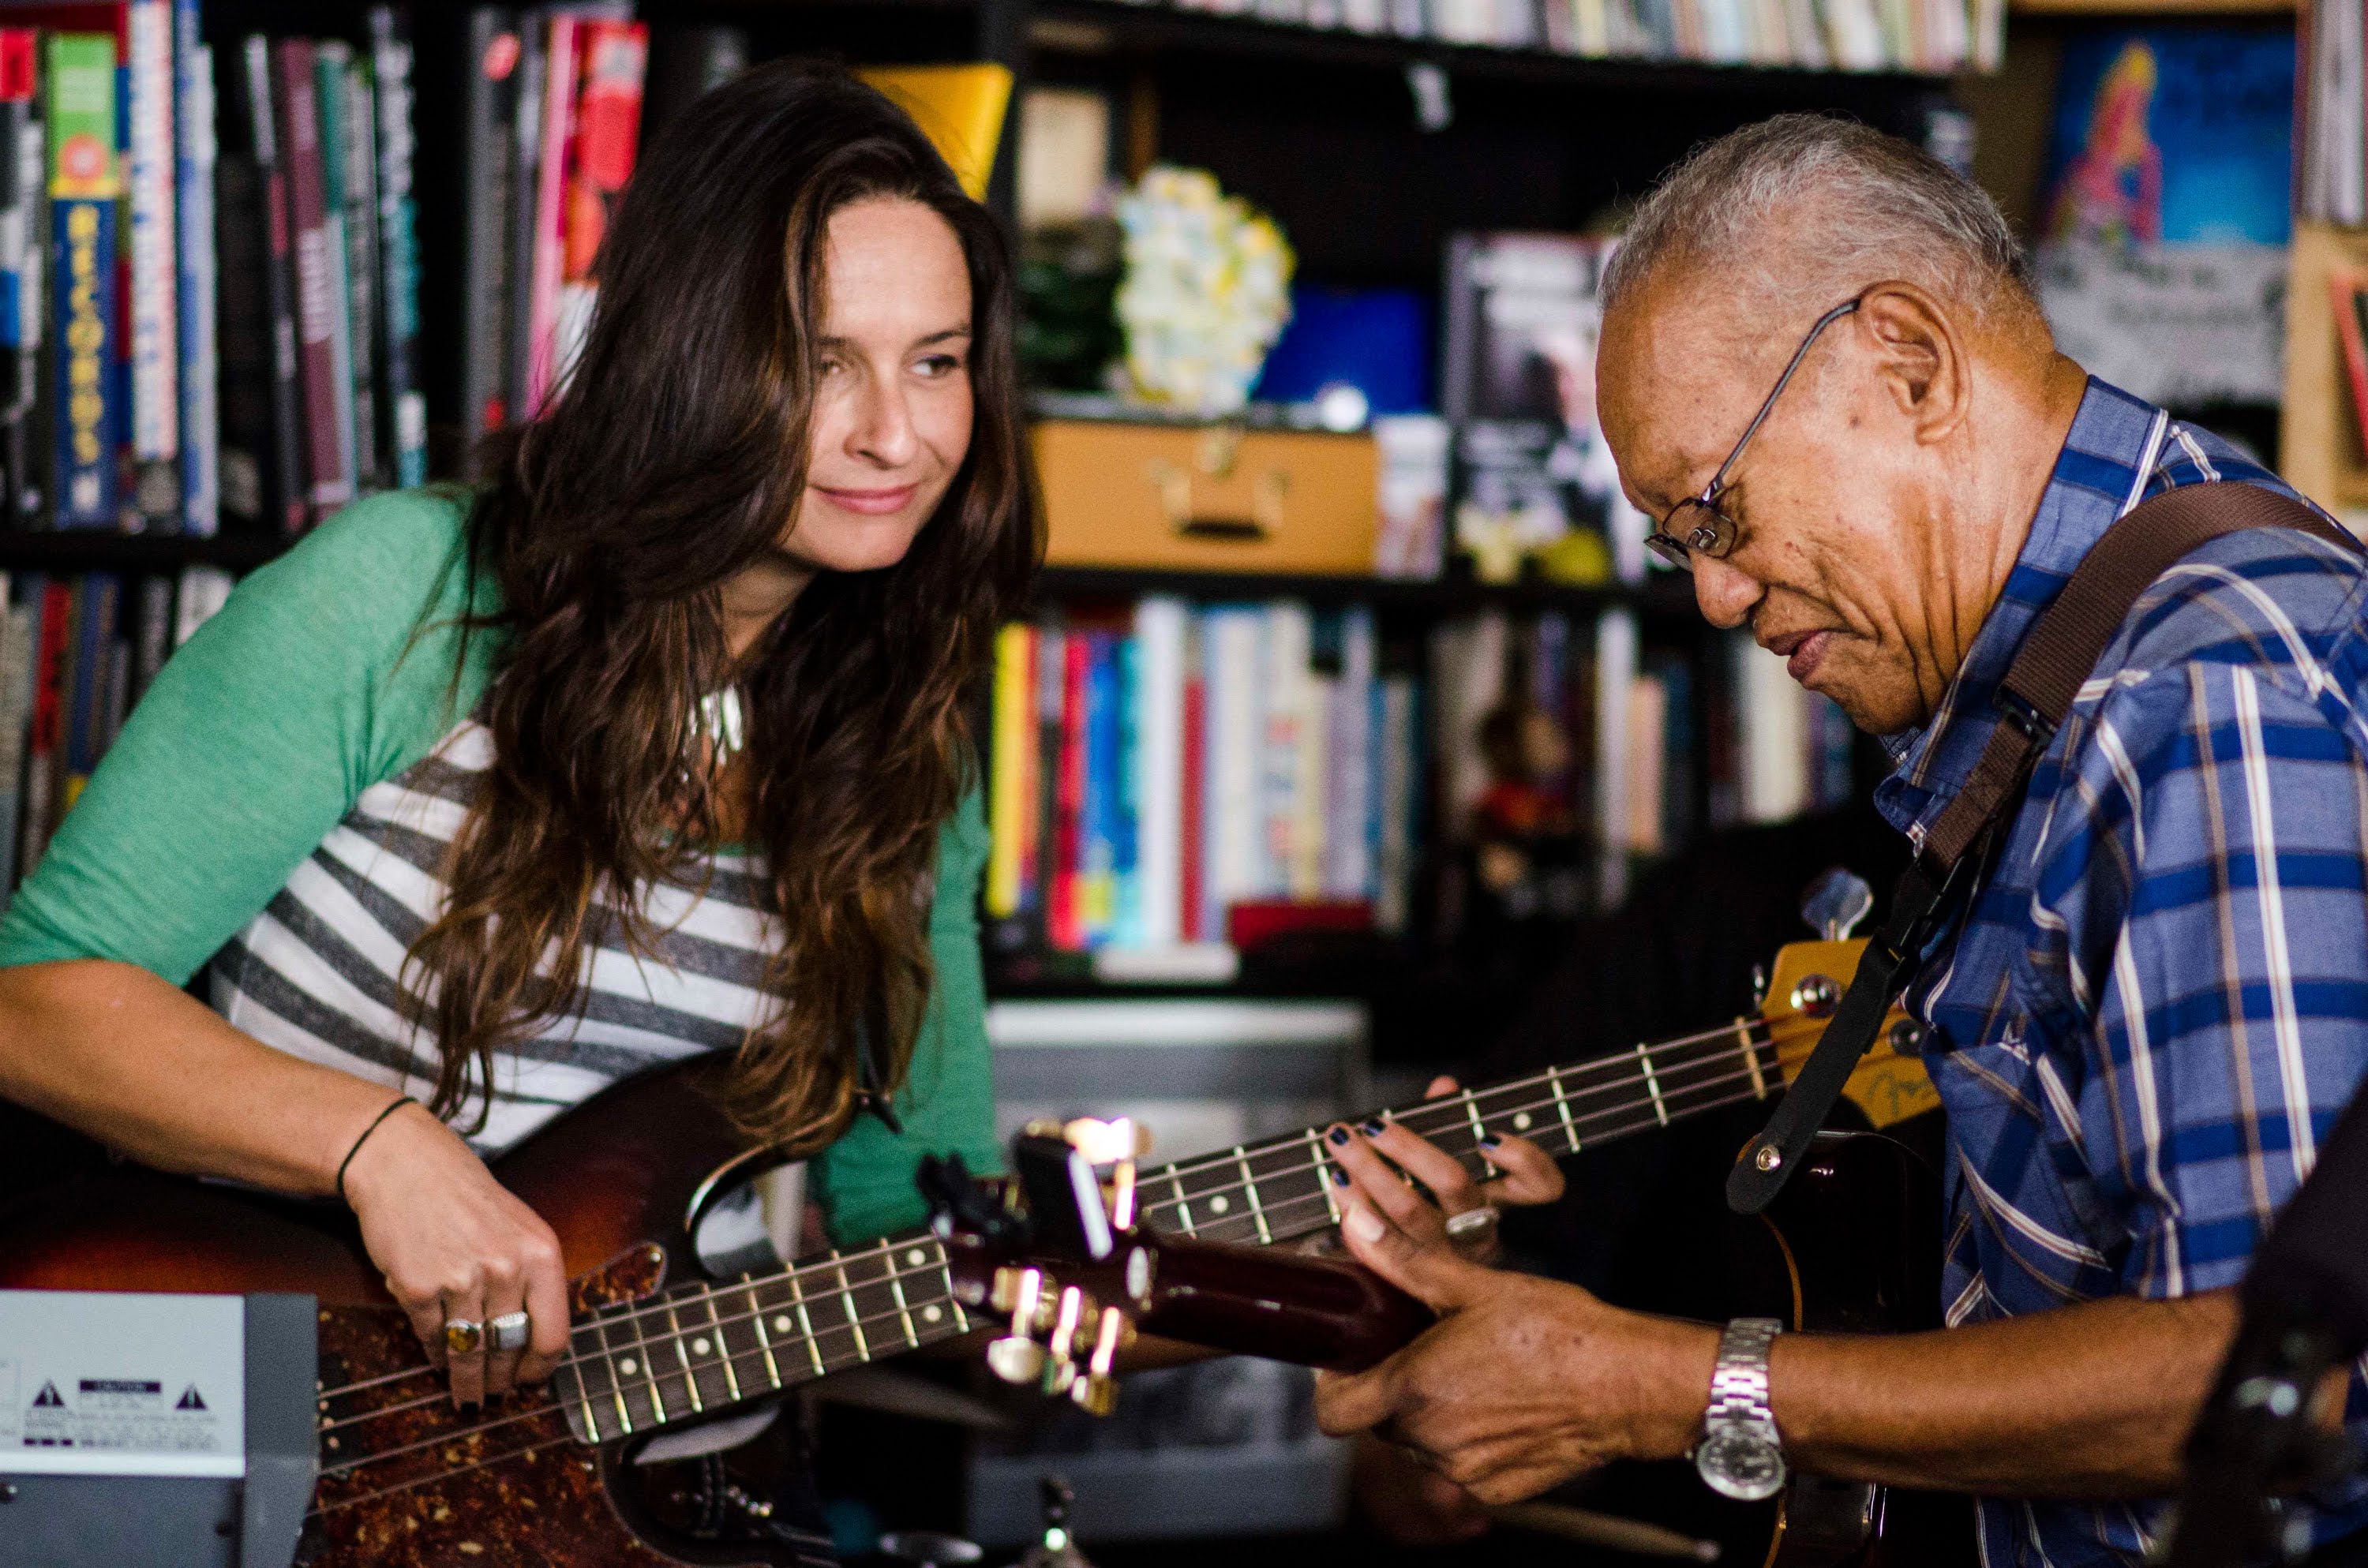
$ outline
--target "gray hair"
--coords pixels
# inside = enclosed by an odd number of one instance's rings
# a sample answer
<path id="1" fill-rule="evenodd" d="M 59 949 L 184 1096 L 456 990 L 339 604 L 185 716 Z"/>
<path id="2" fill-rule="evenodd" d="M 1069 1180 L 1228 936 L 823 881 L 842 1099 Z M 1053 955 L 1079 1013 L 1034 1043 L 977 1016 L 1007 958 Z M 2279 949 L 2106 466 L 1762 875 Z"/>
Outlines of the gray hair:
<path id="1" fill-rule="evenodd" d="M 2028 261 L 1996 203 L 1983 190 L 1913 144 L 1853 121 L 1794 112 L 1756 123 L 1698 148 L 1643 200 L 1607 269 L 1600 291 L 1605 311 L 1639 282 L 1671 264 L 1697 266 L 1736 277 L 1763 302 L 1788 307 L 1804 291 L 1817 296 L 1800 309 L 1821 309 L 1872 283 L 1896 278 L 1916 282 L 1985 313 L 1998 302 L 2032 303 Z M 1815 210 L 1802 243 L 1772 255 L 1764 238 L 1771 223 Z"/>

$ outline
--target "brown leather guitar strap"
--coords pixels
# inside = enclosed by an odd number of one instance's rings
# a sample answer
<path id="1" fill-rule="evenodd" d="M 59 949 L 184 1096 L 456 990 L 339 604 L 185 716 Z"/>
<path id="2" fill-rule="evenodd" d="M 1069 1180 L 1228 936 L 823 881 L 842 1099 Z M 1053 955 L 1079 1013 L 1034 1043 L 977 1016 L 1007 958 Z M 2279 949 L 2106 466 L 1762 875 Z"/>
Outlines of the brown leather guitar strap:
<path id="1" fill-rule="evenodd" d="M 1963 789 L 1934 822 L 1895 892 L 1890 919 L 1869 945 L 1823 1036 L 1761 1133 L 1730 1174 L 1726 1199 L 1736 1213 L 1758 1214 L 1778 1196 L 1878 1032 L 1893 1001 L 1911 982 L 1954 896 L 1977 876 L 1994 841 L 2020 807 L 2032 770 L 2138 598 L 2164 572 L 2210 540 L 2253 527 L 2296 528 L 2360 554 L 2362 542 L 2299 501 L 2253 484 L 2217 482 L 2179 486 L 2134 507 L 2103 534 L 2030 632 L 1995 699 L 2005 721 L 1996 728 Z"/>

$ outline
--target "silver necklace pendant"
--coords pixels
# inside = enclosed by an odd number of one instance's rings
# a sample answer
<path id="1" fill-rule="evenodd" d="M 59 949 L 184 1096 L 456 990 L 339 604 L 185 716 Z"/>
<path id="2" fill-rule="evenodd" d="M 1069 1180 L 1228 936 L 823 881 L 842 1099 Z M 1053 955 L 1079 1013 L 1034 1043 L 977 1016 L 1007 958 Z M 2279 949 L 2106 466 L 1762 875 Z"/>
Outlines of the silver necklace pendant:
<path id="1" fill-rule="evenodd" d="M 700 699 L 698 710 L 699 731 L 711 744 L 714 765 L 722 766 L 745 744 L 745 719 L 740 692 L 735 685 L 708 694 Z"/>

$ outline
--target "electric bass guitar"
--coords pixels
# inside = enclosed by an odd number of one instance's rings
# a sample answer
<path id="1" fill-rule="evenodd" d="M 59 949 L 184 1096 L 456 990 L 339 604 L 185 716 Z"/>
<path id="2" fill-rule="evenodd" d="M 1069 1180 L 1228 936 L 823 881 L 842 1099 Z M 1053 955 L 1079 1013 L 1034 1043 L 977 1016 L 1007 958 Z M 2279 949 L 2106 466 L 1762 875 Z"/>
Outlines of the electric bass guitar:
<path id="1" fill-rule="evenodd" d="M 320 1301 L 319 1476 L 300 1560 L 325 1568 L 651 1568 L 696 1563 L 795 1568 L 816 1544 L 776 1522 L 766 1491 L 713 1457 L 676 1463 L 638 1463 L 683 1442 L 681 1433 L 829 1374 L 960 1335 L 985 1323 L 959 1295 L 944 1242 L 923 1230 L 806 1259 L 780 1271 L 721 1280 L 702 1273 L 690 1237 L 719 1199 L 786 1156 L 734 1134 L 714 1092 L 728 1063 L 710 1058 L 664 1068 L 602 1091 L 491 1162 L 495 1176 L 553 1225 L 574 1283 L 575 1322 L 565 1360 L 544 1388 L 464 1419 L 368 1259 L 349 1214 L 328 1204 L 270 1198 L 120 1165 L 68 1179 L 0 1208 L 0 1289 L 309 1293 Z M 1862 942 L 1827 940 L 1784 948 L 1759 1013 L 1715 1028 L 1389 1112 L 1485 1175 L 1484 1131 L 1518 1131 L 1557 1155 L 1779 1092 L 1806 1057 L 1854 968 Z M 1319 1129 L 1138 1173 L 1137 1209 L 1143 1225 L 1175 1236 L 1262 1245 L 1316 1238 L 1338 1219 Z M 1850 1080 L 1850 1097 L 1877 1128 L 1937 1105 L 1903 1017 Z"/>

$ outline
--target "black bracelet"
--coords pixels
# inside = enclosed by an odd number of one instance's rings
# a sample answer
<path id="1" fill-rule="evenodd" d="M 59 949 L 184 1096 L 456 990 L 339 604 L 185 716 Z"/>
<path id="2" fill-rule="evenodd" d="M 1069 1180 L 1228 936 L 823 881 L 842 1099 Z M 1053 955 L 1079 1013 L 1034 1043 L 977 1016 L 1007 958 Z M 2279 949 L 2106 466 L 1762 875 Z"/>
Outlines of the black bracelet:
<path id="1" fill-rule="evenodd" d="M 344 1186 L 348 1166 L 363 1144 L 393 1114 L 405 1105 L 419 1104 L 413 1096 L 403 1096 L 385 1107 L 356 1140 L 338 1167 L 336 1179 L 336 1192 L 341 1202 L 347 1202 Z"/>

